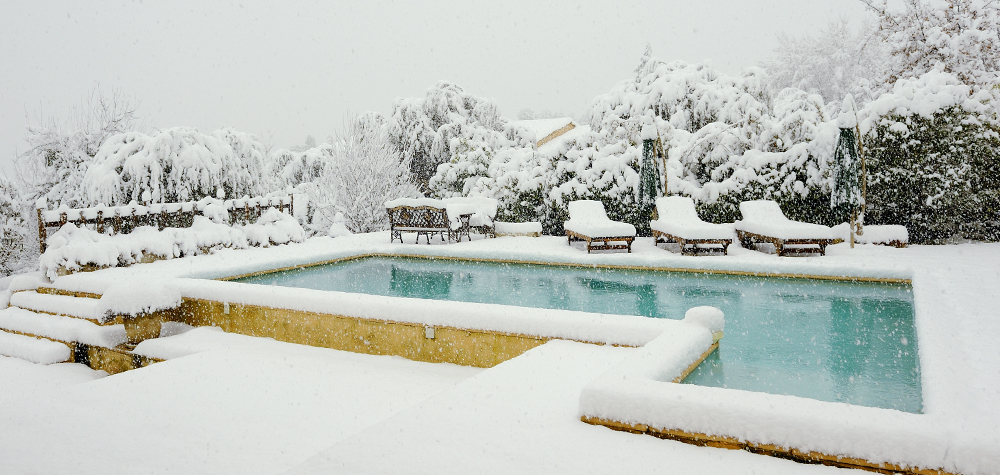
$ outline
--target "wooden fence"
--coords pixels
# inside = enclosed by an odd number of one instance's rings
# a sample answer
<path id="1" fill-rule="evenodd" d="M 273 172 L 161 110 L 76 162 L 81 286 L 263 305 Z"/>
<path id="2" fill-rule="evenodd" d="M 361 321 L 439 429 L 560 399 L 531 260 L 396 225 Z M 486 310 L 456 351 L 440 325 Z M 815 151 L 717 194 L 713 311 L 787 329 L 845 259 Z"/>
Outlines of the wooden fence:
<path id="1" fill-rule="evenodd" d="M 195 216 L 216 215 L 225 213 L 229 224 L 245 224 L 255 222 L 267 209 L 274 208 L 290 214 L 294 211 L 294 195 L 284 197 L 269 197 L 247 198 L 226 201 L 210 199 L 206 199 L 196 202 L 168 203 L 156 203 L 145 206 L 132 204 L 118 207 L 99 206 L 90 208 L 72 209 L 64 207 L 54 210 L 46 210 L 41 207 L 36 208 L 38 223 L 39 249 L 41 254 L 45 252 L 49 228 L 60 228 L 69 222 L 79 226 L 90 226 L 99 233 L 126 234 L 141 226 L 154 226 L 159 230 L 169 227 L 191 227 Z"/>

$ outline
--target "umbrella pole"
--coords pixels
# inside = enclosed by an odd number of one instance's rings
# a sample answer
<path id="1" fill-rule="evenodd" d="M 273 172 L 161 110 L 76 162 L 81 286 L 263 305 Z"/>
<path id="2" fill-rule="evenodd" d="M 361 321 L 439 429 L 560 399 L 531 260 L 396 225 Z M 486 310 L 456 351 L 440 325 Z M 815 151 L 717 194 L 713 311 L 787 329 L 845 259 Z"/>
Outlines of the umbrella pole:
<path id="1" fill-rule="evenodd" d="M 663 165 L 663 189 L 662 196 L 668 196 L 668 182 L 667 157 L 662 145 L 662 140 L 659 133 L 659 131 L 657 128 L 656 152 L 660 157 L 662 161 Z"/>
<path id="2" fill-rule="evenodd" d="M 855 246 L 855 224 L 857 216 L 857 210 L 852 211 L 851 217 L 850 228 L 850 247 L 853 249 Z"/>
<path id="3" fill-rule="evenodd" d="M 866 164 L 861 135 L 857 119 L 857 114 L 855 110 L 856 121 L 855 119 L 856 139 L 856 144 L 858 149 L 858 153 L 861 163 L 861 208 L 860 210 L 863 219 L 867 204 L 866 187 L 867 178 L 866 175 Z M 858 235 L 863 235 L 863 224 L 858 221 L 857 226 Z M 852 222 L 852 238 L 854 228 Z"/>

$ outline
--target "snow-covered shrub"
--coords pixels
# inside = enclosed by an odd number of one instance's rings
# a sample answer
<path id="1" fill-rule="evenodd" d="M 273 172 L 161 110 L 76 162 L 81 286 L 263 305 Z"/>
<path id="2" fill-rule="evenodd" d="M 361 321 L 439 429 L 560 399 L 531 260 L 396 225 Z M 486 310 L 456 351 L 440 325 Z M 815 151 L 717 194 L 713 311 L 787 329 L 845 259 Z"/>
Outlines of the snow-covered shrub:
<path id="1" fill-rule="evenodd" d="M 326 166 L 333 158 L 333 149 L 331 145 L 325 143 L 321 145 L 300 151 L 281 149 L 274 152 L 271 157 L 268 168 L 268 175 L 278 178 L 282 187 L 289 186 L 296 187 L 302 183 L 316 183 L 323 173 Z"/>
<path id="2" fill-rule="evenodd" d="M 316 206 L 307 206 L 300 208 L 300 203 L 328 204 L 330 192 L 323 184 L 324 173 L 334 157 L 334 149 L 331 144 L 325 143 L 318 146 L 314 146 L 301 150 L 289 150 L 283 149 L 275 151 L 268 162 L 268 175 L 276 178 L 278 187 L 284 189 L 289 194 L 298 195 L 295 206 L 301 210 L 296 212 L 296 216 L 300 218 L 303 224 L 312 223 L 316 219 L 312 231 L 317 232 L 322 231 L 327 224 L 327 219 L 323 214 L 316 216 Z M 300 197 L 304 195 L 307 199 L 303 201 Z"/>
<path id="3" fill-rule="evenodd" d="M 242 192 L 237 191 L 237 185 L 233 185 L 232 190 L 236 193 L 228 196 L 232 198 L 243 196 L 261 196 L 279 187 L 274 176 L 268 173 L 267 166 L 269 161 L 267 149 L 256 136 L 227 127 L 213 132 L 212 136 L 229 144 L 233 151 L 236 162 L 240 165 L 237 169 L 229 171 L 232 176 L 228 180 L 234 184 L 246 184 Z"/>
<path id="4" fill-rule="evenodd" d="M 272 245 L 286 244 L 290 242 L 295 242 L 299 243 L 305 241 L 305 232 L 296 219 L 289 215 L 272 208 L 266 211 L 255 223 L 237 227 L 246 235 L 247 242 L 254 246 L 268 247 Z"/>
<path id="5" fill-rule="evenodd" d="M 842 16 L 832 20 L 826 27 L 814 34 L 792 37 L 785 34 L 778 34 L 779 45 L 772 56 L 761 65 L 768 71 L 771 86 L 776 92 L 790 87 L 822 96 L 826 102 L 840 101 L 849 93 L 865 104 L 874 98 L 882 80 L 894 66 L 891 54 L 885 43 L 877 39 L 878 25 L 864 20 L 854 25 L 849 17 Z"/>
<path id="6" fill-rule="evenodd" d="M 37 124 L 29 125 L 25 134 L 28 150 L 18 154 L 14 162 L 16 173 L 23 190 L 26 201 L 30 202 L 43 197 L 50 203 L 63 204 L 70 207 L 80 207 L 87 203 L 81 186 L 85 175 L 100 147 L 109 137 L 135 130 L 135 104 L 119 90 L 114 90 L 108 95 L 96 88 L 87 100 L 76 109 L 68 120 L 59 123 L 55 118 L 39 119 Z"/>
<path id="7" fill-rule="evenodd" d="M 246 249 L 252 246 L 266 246 L 305 241 L 305 232 L 295 219 L 274 209 L 269 209 L 253 224 L 232 227 L 214 222 L 203 216 L 195 216 L 192 227 L 182 228 L 166 228 L 161 231 L 149 226 L 140 226 L 128 234 L 108 235 L 69 223 L 47 238 L 47 251 L 40 256 L 40 269 L 49 279 L 53 279 L 63 272 L 75 272 L 87 268 L 100 268 L 122 266 L 159 259 L 167 259 L 206 254 L 222 248 Z"/>
<path id="8" fill-rule="evenodd" d="M 101 147 L 87 171 L 82 184 L 86 204 L 124 205 L 132 201 L 143 203 L 181 202 L 215 196 L 220 188 L 227 197 L 256 196 L 268 191 L 259 154 L 263 149 L 252 138 L 229 130 L 218 131 L 213 135 L 205 135 L 192 128 L 176 127 L 146 134 L 138 132 L 128 132 L 110 137 Z M 231 142 L 239 146 L 240 152 L 235 151 Z"/>
<path id="9" fill-rule="evenodd" d="M 415 181 L 422 191 L 429 191 L 428 184 L 440 164 L 449 162 L 455 154 L 456 138 L 470 138 L 474 135 L 492 132 L 503 133 L 506 120 L 499 115 L 496 104 L 491 100 L 470 94 L 457 85 L 443 80 L 428 90 L 424 97 L 397 100 L 388 123 L 390 138 L 402 155 L 402 159 L 408 163 Z"/>
<path id="10" fill-rule="evenodd" d="M 19 188 L 5 177 L 0 174 L 0 276 L 6 276 L 25 267 L 25 245 L 30 245 L 27 240 L 29 234 L 28 223 L 23 213 L 24 208 Z"/>
<path id="11" fill-rule="evenodd" d="M 50 279 L 57 277 L 61 269 L 73 272 L 88 266 L 98 268 L 133 264 L 143 257 L 141 247 L 128 245 L 123 248 L 122 244 L 127 244 L 92 230 L 69 223 L 65 225 L 47 239 L 47 249 L 40 257 L 40 270 Z M 130 243 L 138 243 L 137 239 Z M 160 247 L 163 243 L 155 243 Z"/>
<path id="12" fill-rule="evenodd" d="M 898 79 L 919 77 L 931 71 L 938 70 L 953 74 L 961 83 L 979 89 L 988 89 L 997 84 L 1000 59 L 1000 5 L 990 0 L 907 0 L 890 4 L 887 0 L 862 0 L 878 16 L 880 40 L 886 43 L 896 60 L 886 82 L 891 87 Z"/>
<path id="13" fill-rule="evenodd" d="M 869 104 L 861 124 L 868 161 L 868 192 L 866 221 L 875 224 L 903 224 L 909 229 L 911 242 L 935 242 L 955 236 L 994 241 L 1000 239 L 1000 126 L 993 109 L 992 98 L 988 91 L 976 92 L 954 75 L 939 71 L 933 71 L 914 79 L 901 79 L 894 85 L 893 90 Z"/>
<path id="14" fill-rule="evenodd" d="M 337 137 L 333 146 L 333 159 L 326 168 L 319 185 L 325 194 L 322 199 L 316 200 L 317 212 L 325 220 L 319 224 L 314 216 L 313 224 L 320 229 L 328 229 L 339 212 L 343 215 L 345 225 L 352 232 L 361 233 L 387 229 L 389 223 L 384 203 L 392 199 L 415 197 L 421 195 L 411 178 L 408 158 L 402 157 L 392 144 L 384 119 L 376 114 L 370 113 L 358 116 L 349 121 L 345 130 Z"/>

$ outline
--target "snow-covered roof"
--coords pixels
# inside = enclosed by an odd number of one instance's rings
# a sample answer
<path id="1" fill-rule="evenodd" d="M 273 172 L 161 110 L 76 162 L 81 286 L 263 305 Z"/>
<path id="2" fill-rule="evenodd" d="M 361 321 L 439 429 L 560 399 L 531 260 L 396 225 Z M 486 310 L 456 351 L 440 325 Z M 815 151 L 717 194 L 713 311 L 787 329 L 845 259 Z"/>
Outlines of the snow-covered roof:
<path id="1" fill-rule="evenodd" d="M 535 141 L 541 140 L 553 132 L 574 122 L 571 117 L 562 117 L 560 118 L 555 118 L 513 121 L 509 124 L 513 126 L 525 129 L 535 134 Z"/>

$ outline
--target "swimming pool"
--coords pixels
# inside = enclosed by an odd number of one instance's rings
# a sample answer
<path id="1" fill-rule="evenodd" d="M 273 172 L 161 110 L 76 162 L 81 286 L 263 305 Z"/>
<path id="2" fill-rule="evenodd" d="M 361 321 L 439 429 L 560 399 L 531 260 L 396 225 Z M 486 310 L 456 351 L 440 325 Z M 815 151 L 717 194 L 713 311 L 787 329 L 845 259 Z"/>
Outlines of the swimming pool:
<path id="1" fill-rule="evenodd" d="M 908 285 L 825 281 L 806 279 L 720 275 L 658 271 L 493 263 L 472 261 L 374 257 L 241 278 L 237 282 L 405 297 L 460 301 L 680 319 L 688 308 L 705 304 L 721 308 L 726 314 L 725 337 L 718 348 L 683 383 L 758 391 L 915 412 L 921 412 L 920 376 L 913 316 L 912 290 Z"/>

